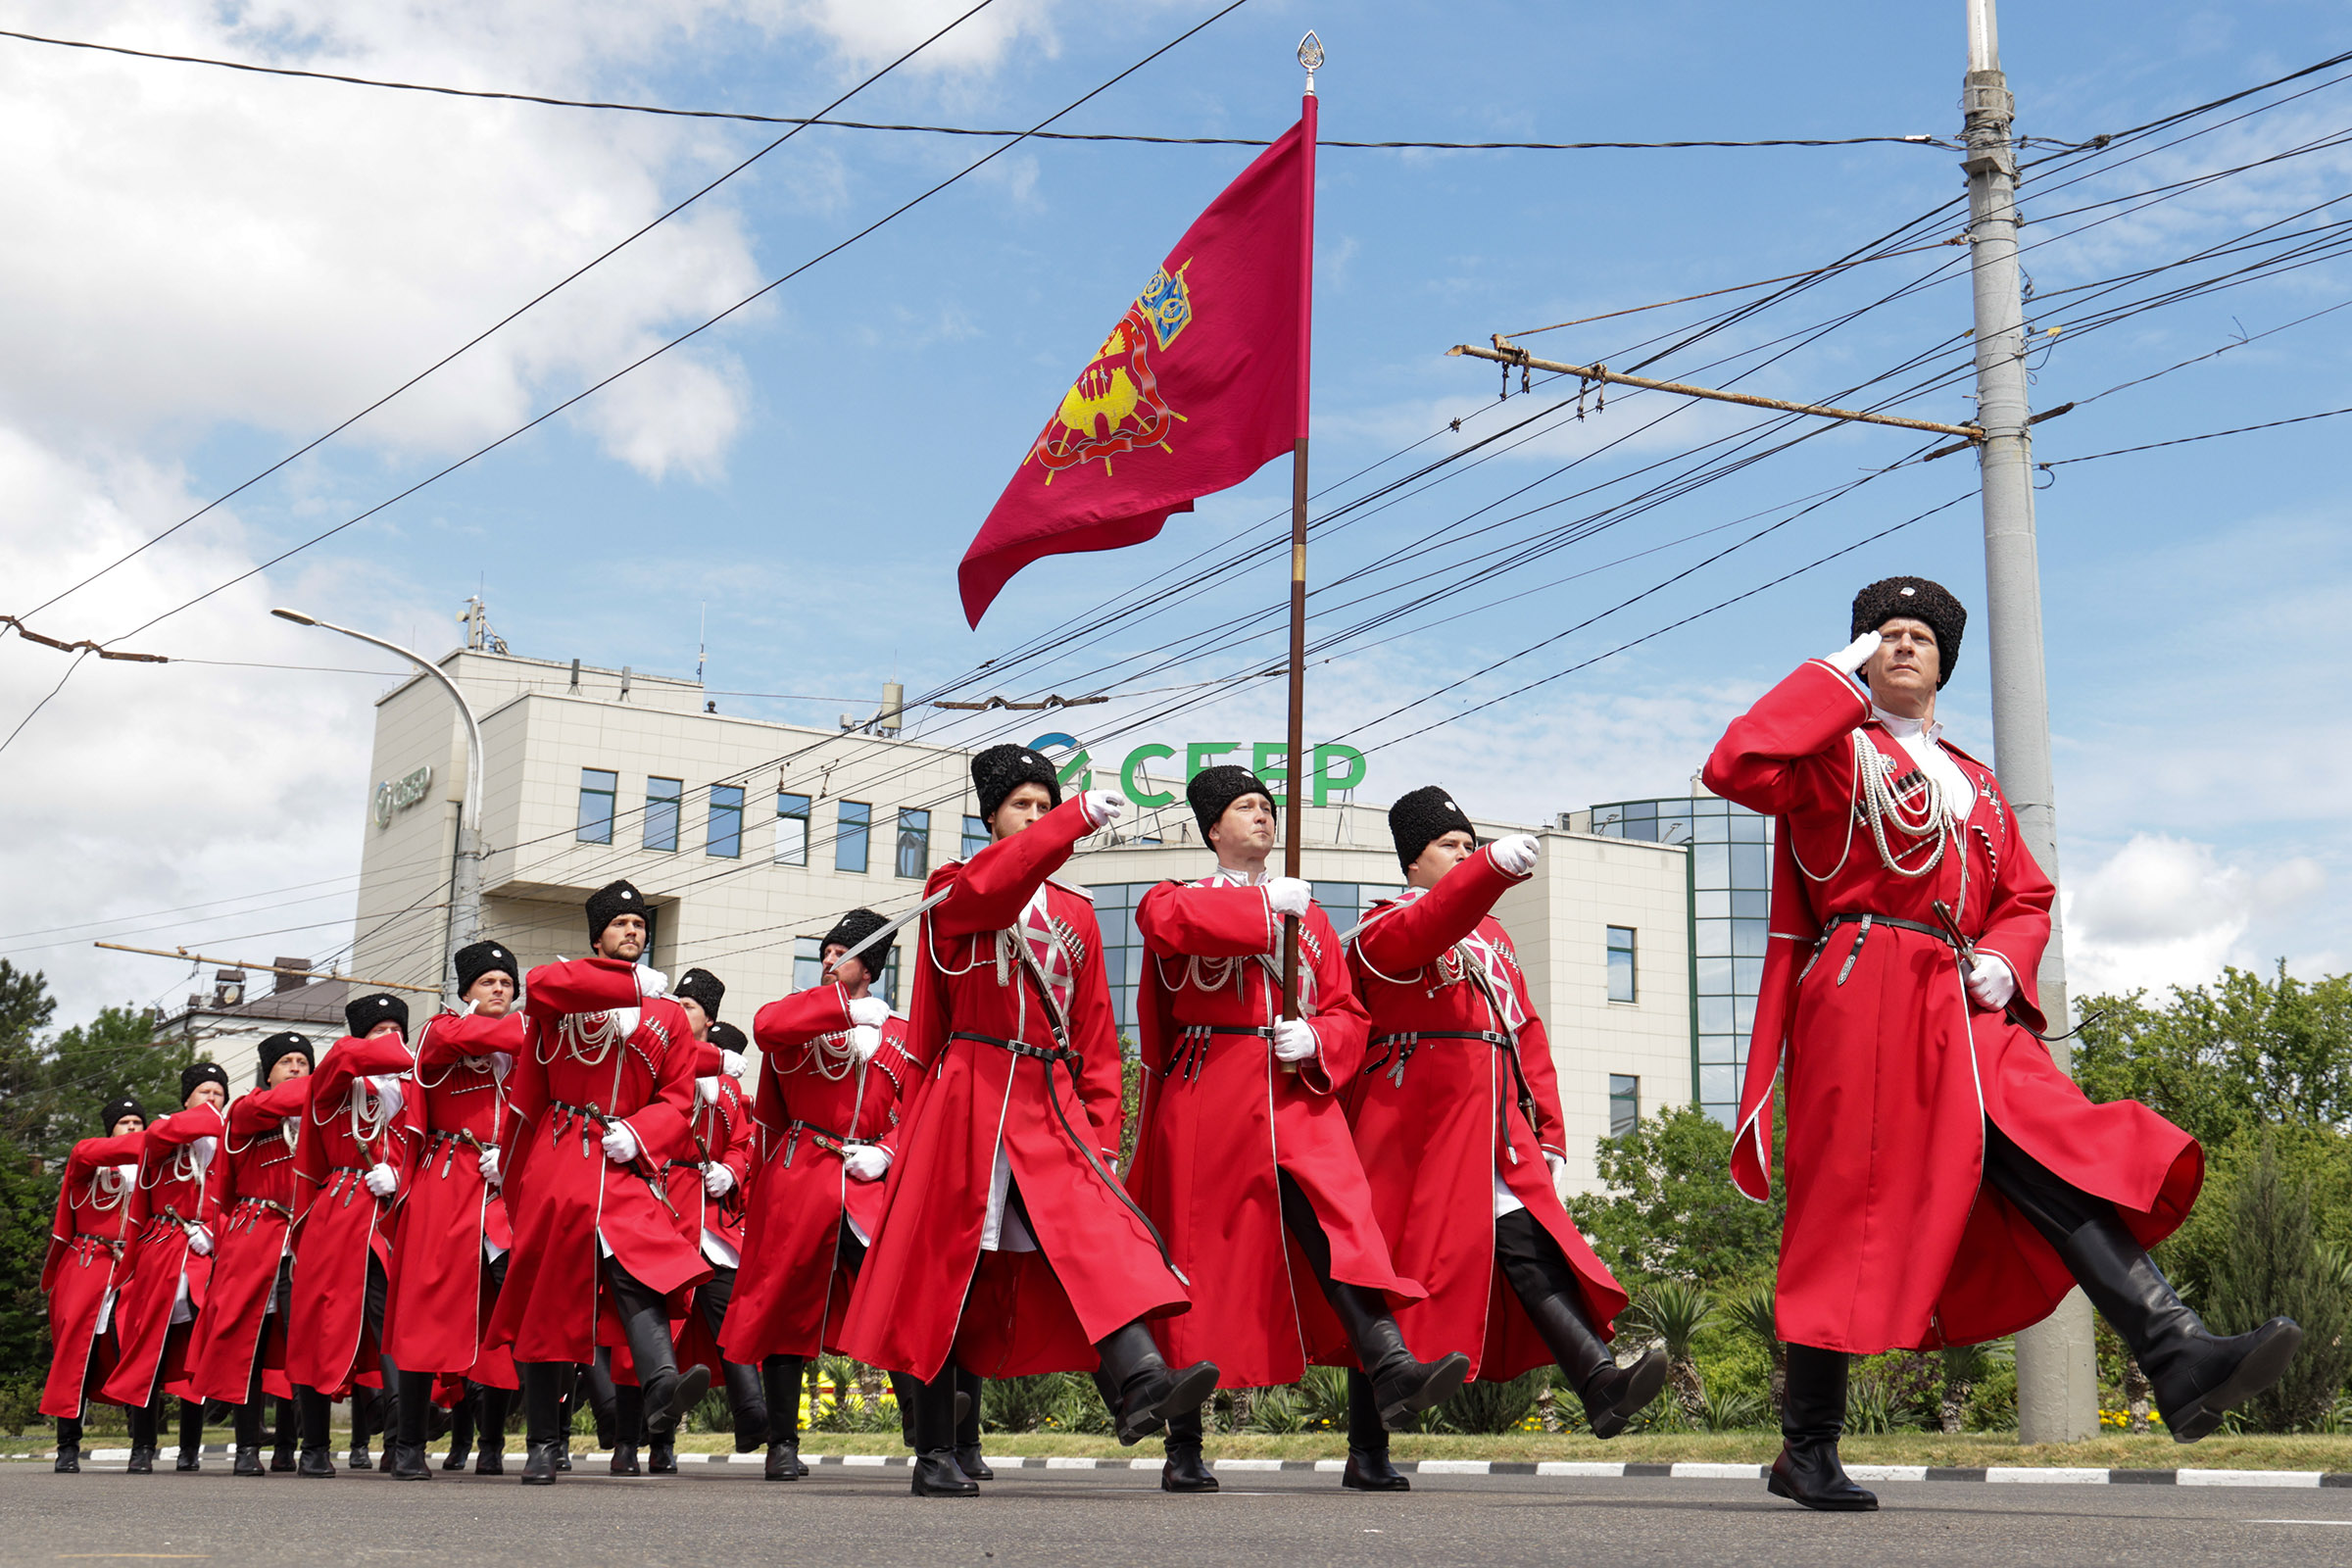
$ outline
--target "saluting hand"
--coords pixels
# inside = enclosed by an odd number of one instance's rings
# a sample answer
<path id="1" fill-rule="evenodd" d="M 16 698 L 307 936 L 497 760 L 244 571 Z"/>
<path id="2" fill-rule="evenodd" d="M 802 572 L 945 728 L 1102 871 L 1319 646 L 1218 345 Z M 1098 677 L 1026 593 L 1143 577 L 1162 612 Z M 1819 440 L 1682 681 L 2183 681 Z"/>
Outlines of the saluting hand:
<path id="1" fill-rule="evenodd" d="M 1084 811 L 1090 826 L 1098 830 L 1114 825 L 1125 816 L 1129 805 L 1122 796 L 1110 791 L 1094 790 L 1086 792 L 1082 799 Z"/>
<path id="2" fill-rule="evenodd" d="M 1490 853 L 1496 867 L 1511 876 L 1523 877 L 1533 872 L 1538 860 L 1540 846 L 1533 836 L 1521 834 L 1499 839 L 1491 846 Z"/>
<path id="3" fill-rule="evenodd" d="M 1883 639 L 1880 630 L 1871 629 L 1854 638 L 1848 646 L 1837 653 L 1826 657 L 1826 662 L 1849 676 L 1857 673 L 1882 645 Z"/>

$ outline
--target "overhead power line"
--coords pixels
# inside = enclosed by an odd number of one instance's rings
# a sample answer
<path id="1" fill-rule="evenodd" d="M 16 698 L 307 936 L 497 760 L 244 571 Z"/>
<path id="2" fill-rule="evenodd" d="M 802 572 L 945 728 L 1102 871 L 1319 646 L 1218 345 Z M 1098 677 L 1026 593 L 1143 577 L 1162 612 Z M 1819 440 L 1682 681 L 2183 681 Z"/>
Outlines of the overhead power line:
<path id="1" fill-rule="evenodd" d="M 2291 425 L 2352 414 L 2352 406 L 2250 425 L 2153 442 L 2098 453 L 2035 463 L 2038 469 L 2047 470 L 2056 466 L 2092 461 Z"/>
<path id="2" fill-rule="evenodd" d="M 754 123 L 969 137 L 1193 146 L 1266 147 L 1272 142 L 1263 138 L 1039 130 L 841 121 L 820 116 L 794 117 L 726 110 L 688 109 L 616 101 L 583 100 L 513 91 L 464 88 L 155 51 L 2 29 L 0 35 L 25 42 L 258 74 L 470 99 L 514 102 L 550 107 Z M 1914 145 L 1955 149 L 1958 144 L 1924 134 L 1821 138 L 1701 139 L 1655 141 L 1319 141 L 1319 147 L 1375 150 L 1655 150 L 1707 148 L 1835 147 L 1879 144 Z"/>

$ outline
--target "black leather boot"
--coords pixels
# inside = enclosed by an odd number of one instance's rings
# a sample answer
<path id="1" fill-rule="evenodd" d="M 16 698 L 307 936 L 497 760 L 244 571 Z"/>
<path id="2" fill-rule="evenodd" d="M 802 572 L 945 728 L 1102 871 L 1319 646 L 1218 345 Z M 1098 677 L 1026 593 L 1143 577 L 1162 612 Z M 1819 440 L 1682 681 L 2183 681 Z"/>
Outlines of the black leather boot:
<path id="1" fill-rule="evenodd" d="M 1363 1492 L 1409 1492 L 1410 1479 L 1396 1468 L 1390 1457 L 1390 1434 L 1381 1421 L 1372 1382 L 1363 1372 L 1351 1369 L 1348 1373 L 1348 1453 L 1342 1479 L 1343 1489 Z"/>
<path id="2" fill-rule="evenodd" d="M 922 1384 L 906 1373 L 890 1372 L 889 1379 L 901 1415 L 903 1443 L 911 1450 L 915 1447 L 914 1417 Z"/>
<path id="3" fill-rule="evenodd" d="M 269 1474 L 261 1458 L 262 1402 L 258 1395 L 233 1409 L 234 1460 L 231 1473 L 234 1477 L 261 1477 Z"/>
<path id="4" fill-rule="evenodd" d="M 1412 1415 L 1443 1402 L 1458 1390 L 1470 1367 L 1467 1356 L 1455 1351 L 1434 1362 L 1419 1362 L 1406 1346 L 1383 1295 L 1377 1290 L 1337 1281 L 1332 1273 L 1330 1244 L 1310 1201 L 1293 1179 L 1278 1172 L 1278 1193 L 1284 1227 L 1298 1244 L 1372 1383 L 1377 1407 L 1384 1430 L 1401 1430 Z"/>
<path id="5" fill-rule="evenodd" d="M 572 1467 L 569 1444 L 577 1407 L 582 1398 L 594 1399 L 596 1366 L 572 1364 L 556 1376 L 559 1393 L 558 1441 L 553 1466 L 558 1473 L 569 1473 Z M 598 1415 L 599 1448 L 612 1446 L 603 1424 L 604 1416 Z M 608 1378 L 605 1385 L 609 1393 L 611 1386 Z"/>
<path id="6" fill-rule="evenodd" d="M 2193 1444 L 2215 1431 L 2228 1411 L 2273 1386 L 2284 1372 L 2300 1345 L 2303 1331 L 2290 1319 L 2275 1316 L 2246 1335 L 2217 1337 L 2184 1302 L 2121 1220 L 2111 1214 L 2091 1219 L 2057 1248 L 2094 1306 L 2122 1336 L 2152 1385 L 2157 1405 L 2176 1444 Z"/>
<path id="7" fill-rule="evenodd" d="M 616 1421 L 617 1439 L 612 1452 L 610 1470 L 612 1475 L 636 1476 L 643 1473 L 637 1448 L 644 1436 L 644 1389 L 624 1384 L 616 1384 Z"/>
<path id="8" fill-rule="evenodd" d="M 675 1453 L 673 1437 L 666 1435 L 651 1438 L 647 1465 L 648 1473 L 658 1475 L 675 1475 L 678 1468 Z"/>
<path id="9" fill-rule="evenodd" d="M 979 1493 L 979 1484 L 965 1475 L 956 1463 L 954 1452 L 956 1430 L 954 1366 L 951 1362 L 930 1382 L 918 1385 L 915 1428 L 916 1446 L 910 1490 L 915 1496 L 973 1496 Z"/>
<path id="10" fill-rule="evenodd" d="M 1202 1457 L 1204 1426 L 1200 1406 L 1190 1410 L 1173 1412 L 1167 1417 L 1164 1439 L 1165 1455 L 1160 1482 L 1162 1492 L 1186 1494 L 1218 1492 L 1220 1484 Z"/>
<path id="11" fill-rule="evenodd" d="M 375 1425 L 380 1413 L 381 1397 L 377 1392 L 354 1385 L 348 1400 L 351 1414 L 351 1445 L 347 1457 L 347 1466 L 356 1471 L 368 1471 L 374 1468 L 369 1448 L 370 1431 L 381 1431 L 380 1426 Z"/>
<path id="12" fill-rule="evenodd" d="M 685 1413 L 700 1401 L 710 1385 L 710 1372 L 700 1363 L 680 1373 L 664 1298 L 626 1274 L 615 1259 L 606 1260 L 614 1299 L 639 1380 L 646 1433 L 663 1439 L 674 1432 Z"/>
<path id="13" fill-rule="evenodd" d="M 395 1415 L 397 1426 L 387 1445 L 387 1468 L 394 1479 L 402 1481 L 428 1481 L 433 1478 L 426 1454 L 427 1411 L 431 1402 L 432 1374 L 403 1370 L 398 1375 Z"/>
<path id="14" fill-rule="evenodd" d="M 573 1367 L 564 1362 L 518 1362 L 524 1410 L 526 1453 L 519 1481 L 526 1486 L 553 1486 L 559 1470 L 558 1454 L 567 1449 L 567 1438 L 563 1429 L 564 1386 L 573 1376 Z"/>
<path id="15" fill-rule="evenodd" d="M 450 1446 L 441 1467 L 446 1471 L 463 1471 L 471 1457 L 475 1412 L 482 1386 L 468 1382 L 466 1393 L 450 1411 L 448 1431 Z"/>
<path id="16" fill-rule="evenodd" d="M 272 1473 L 293 1473 L 296 1468 L 296 1456 L 299 1444 L 299 1416 L 296 1403 L 291 1397 L 280 1397 L 275 1402 L 275 1424 L 272 1443 L 273 1450 L 270 1468 Z"/>
<path id="17" fill-rule="evenodd" d="M 200 1471 L 204 1424 L 204 1401 L 181 1398 L 179 1415 L 179 1444 L 174 1470 L 183 1473 Z"/>
<path id="18" fill-rule="evenodd" d="M 476 1385 L 476 1394 L 479 1440 L 473 1472 L 478 1475 L 504 1475 L 503 1460 L 510 1391 L 485 1385 Z"/>
<path id="19" fill-rule="evenodd" d="M 762 1363 L 763 1401 L 768 1417 L 767 1445 L 763 1478 L 770 1481 L 793 1481 L 807 1473 L 798 1456 L 800 1394 L 805 1363 L 801 1356 L 768 1356 Z"/>
<path id="20" fill-rule="evenodd" d="M 62 1474 L 79 1474 L 80 1443 L 83 1423 L 76 1417 L 59 1417 L 56 1421 L 56 1456 L 52 1471 Z"/>
<path id="21" fill-rule="evenodd" d="M 1846 1405 L 1848 1358 L 1845 1352 L 1793 1344 L 1787 1345 L 1787 1372 L 1782 1420 L 1785 1442 L 1784 1452 L 1773 1462 L 1767 1483 L 1769 1493 L 1820 1511 L 1877 1511 L 1878 1497 L 1856 1484 L 1844 1473 L 1838 1450 Z"/>
<path id="22" fill-rule="evenodd" d="M 337 1472 L 331 1462 L 331 1405 L 322 1392 L 308 1387 L 296 1386 L 302 1446 L 296 1474 L 305 1478 L 333 1478 Z"/>
<path id="23" fill-rule="evenodd" d="M 981 1414 L 983 1378 L 957 1366 L 955 1373 L 957 1395 L 955 1455 L 958 1468 L 974 1482 L 994 1481 L 996 1473 L 985 1461 L 982 1449 Z"/>
<path id="24" fill-rule="evenodd" d="M 155 1405 L 128 1408 L 126 1414 L 130 1438 L 130 1451 L 126 1465 L 125 1474 L 152 1474 L 157 1450 L 157 1411 Z"/>
<path id="25" fill-rule="evenodd" d="M 1549 1237 L 1541 1233 L 1531 1216 L 1515 1227 L 1510 1223 L 1525 1214 L 1524 1210 L 1497 1222 L 1498 1256 L 1506 1278 L 1544 1343 L 1580 1396 L 1595 1438 L 1606 1440 L 1622 1433 L 1632 1416 L 1651 1402 L 1663 1389 L 1669 1367 L 1666 1355 L 1654 1347 L 1630 1367 L 1620 1367 L 1592 1325 L 1580 1287 Z"/>
<path id="26" fill-rule="evenodd" d="M 1119 1393 L 1112 1410 L 1120 1443 L 1130 1446 L 1160 1430 L 1168 1416 L 1178 1411 L 1197 1410 L 1214 1392 L 1219 1372 L 1213 1362 L 1203 1360 L 1181 1369 L 1168 1368 L 1148 1329 L 1138 1319 L 1095 1344 L 1102 1360 L 1102 1386 Z"/>
<path id="27" fill-rule="evenodd" d="M 722 1361 L 729 1405 L 733 1418 L 734 1451 L 740 1453 L 754 1452 L 766 1441 L 769 1422 L 760 1369 L 744 1362 Z"/>

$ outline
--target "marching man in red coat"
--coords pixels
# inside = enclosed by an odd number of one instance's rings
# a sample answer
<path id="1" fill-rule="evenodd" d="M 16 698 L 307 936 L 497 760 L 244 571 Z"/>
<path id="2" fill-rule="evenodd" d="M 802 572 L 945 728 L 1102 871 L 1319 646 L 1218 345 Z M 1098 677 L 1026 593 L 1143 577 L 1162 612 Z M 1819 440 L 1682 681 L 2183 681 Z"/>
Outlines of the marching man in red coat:
<path id="1" fill-rule="evenodd" d="M 538 966 L 525 979 L 527 1037 L 508 1089 L 515 1124 L 500 1162 L 514 1245 L 487 1336 L 489 1346 L 510 1348 L 521 1377 L 528 1444 L 522 1483 L 552 1486 L 565 1437 L 560 1426 L 564 1383 L 575 1365 L 591 1362 L 597 1343 L 626 1346 L 640 1380 L 649 1432 L 664 1439 L 709 1385 L 702 1367 L 680 1374 L 670 1329 L 671 1303 L 710 1275 L 710 1267 L 682 1235 L 662 1177 L 664 1161 L 691 1157 L 696 1042 L 662 974 L 641 963 L 649 934 L 644 896 L 622 880 L 599 890 L 586 904 L 592 957 Z"/>
<path id="2" fill-rule="evenodd" d="M 182 1110 L 146 1128 L 138 1178 L 143 1200 L 142 1221 L 134 1239 L 128 1281 L 120 1291 L 115 1313 L 120 1357 L 103 1391 L 108 1400 L 160 1413 L 166 1394 L 182 1395 L 177 1471 L 200 1469 L 203 1399 L 187 1397 L 188 1346 L 208 1296 L 220 1203 L 213 1167 L 225 1125 L 226 1074 L 220 1064 L 204 1059 L 181 1072 Z M 143 1455 L 134 1438 L 127 1473 L 149 1474 L 155 1454 L 152 1438 Z"/>
<path id="3" fill-rule="evenodd" d="M 511 1355 L 485 1348 L 484 1335 L 513 1241 L 500 1183 L 500 1147 L 511 1129 L 504 1089 L 523 1047 L 524 1025 L 516 1005 L 517 960 L 502 944 L 486 941 L 463 947 L 453 958 L 463 1009 L 428 1019 L 416 1044 L 412 1098 L 404 1115 L 418 1152 L 398 1225 L 385 1322 L 385 1348 L 400 1376 L 392 1468 L 396 1480 L 429 1480 L 425 1446 L 436 1380 L 463 1402 L 479 1402 L 480 1475 L 503 1475 L 504 1420 L 516 1378 Z M 463 1446 L 453 1424 L 450 1469 L 464 1464 Z"/>
<path id="4" fill-rule="evenodd" d="M 755 1128 L 740 1079 L 748 1070 L 740 1031 L 718 1019 L 725 986 L 707 969 L 688 969 L 672 989 L 698 1043 L 692 1133 L 695 1146 L 687 1157 L 666 1162 L 667 1187 L 683 1233 L 710 1266 L 711 1276 L 694 1289 L 678 1347 L 682 1363 L 703 1365 L 707 1376 L 723 1381 L 734 1423 L 736 1451 L 749 1452 L 765 1441 L 769 1424 L 758 1364 L 725 1357 L 718 1339 L 738 1279 L 744 1234 L 744 1189 L 754 1155 Z M 653 1474 L 676 1472 L 672 1439 L 656 1440 L 648 1465 Z"/>
<path id="5" fill-rule="evenodd" d="M 380 992 L 346 1004 L 347 1037 L 329 1048 L 308 1082 L 308 1102 L 296 1143 L 297 1194 L 291 1290 L 295 1308 L 286 1356 L 286 1375 L 296 1390 L 303 1429 L 302 1477 L 330 1478 L 330 1403 L 349 1393 L 353 1400 L 352 1467 L 367 1468 L 366 1428 L 359 1388 L 395 1389 L 398 1373 L 382 1350 L 393 1204 L 412 1169 L 416 1142 L 401 1112 L 414 1086 L 405 1081 L 415 1061 L 404 1040 L 410 1019 L 406 1003 Z"/>
<path id="6" fill-rule="evenodd" d="M 77 1141 L 69 1152 L 40 1281 L 47 1300 L 53 1353 L 39 1410 L 57 1422 L 56 1473 L 78 1473 L 83 1409 L 111 1369 L 109 1332 L 120 1286 L 127 1277 L 127 1250 L 139 1229 L 142 1207 L 137 1179 L 146 1121 L 138 1102 L 123 1098 L 106 1104 L 99 1117 L 104 1136 Z M 136 1446 L 143 1419 L 145 1446 L 154 1448 L 153 1417 L 141 1406 L 131 1412 Z"/>
<path id="7" fill-rule="evenodd" d="M 800 1390 L 807 1361 L 835 1347 L 855 1280 L 881 1221 L 885 1185 L 877 1179 L 851 1180 L 846 1164 L 858 1151 L 871 1147 L 897 1124 L 900 1095 L 920 1076 L 920 1066 L 906 1052 L 906 1026 L 869 987 L 889 945 L 843 956 L 888 924 L 878 913 L 860 907 L 841 917 L 819 945 L 825 982 L 760 1007 L 752 1034 L 761 1053 L 761 1080 L 752 1107 L 758 1130 L 758 1154 L 743 1241 L 743 1266 L 720 1339 L 729 1356 L 761 1366 L 769 1424 L 765 1479 L 789 1482 L 808 1472 L 798 1457 Z M 919 1384 L 897 1373 L 903 1403 L 912 1401 Z"/>
<path id="8" fill-rule="evenodd" d="M 1779 1273 L 1777 1330 L 1789 1347 L 1783 1449 L 1768 1488 L 1814 1509 L 1872 1510 L 1877 1498 L 1848 1479 L 1838 1460 L 1849 1354 L 1984 1342 L 2039 1322 L 2077 1282 L 2135 1354 L 2177 1442 L 2206 1437 L 2229 1409 L 2277 1381 L 2299 1344 L 2301 1330 L 2284 1318 L 2233 1339 L 2217 1339 L 2181 1301 L 2144 1251 L 2182 1223 L 2202 1180 L 2202 1152 L 2191 1137 L 2135 1102 L 2091 1104 L 2043 1048 L 2035 983 L 2055 890 L 2030 855 L 1992 771 L 1941 738 L 1935 699 L 1955 665 L 1967 614 L 1945 589 L 1925 579 L 1897 576 L 1865 587 L 1854 602 L 1849 648 L 1800 666 L 1730 726 L 1702 774 L 1715 793 L 1776 817 L 1772 923 L 1731 1169 L 1750 1198 L 1767 1196 L 1773 1078 L 1786 1065 L 1788 1200 Z"/>
<path id="9" fill-rule="evenodd" d="M 1361 1064 L 1367 1017 L 1353 991 L 1339 938 L 1303 881 L 1266 873 L 1276 835 L 1272 792 L 1246 767 L 1211 766 L 1190 780 L 1186 795 L 1218 866 L 1196 884 L 1160 883 L 1142 898 L 1135 920 L 1147 946 L 1138 1015 L 1146 1083 L 1134 1185 L 1195 1289 L 1194 1310 L 1154 1325 L 1170 1359 L 1214 1358 L 1225 1387 L 1282 1386 L 1302 1379 L 1309 1361 L 1345 1364 L 1350 1355 L 1368 1372 L 1380 1420 L 1396 1423 L 1452 1396 L 1470 1364 L 1458 1351 L 1423 1363 L 1406 1346 L 1393 1309 L 1424 1298 L 1423 1285 L 1396 1272 L 1339 1096 Z M 1201 1459 L 1199 1411 L 1168 1422 L 1164 1491 L 1213 1492 L 1218 1484 Z M 1300 916 L 1298 1018 L 1284 1017 L 1284 917 Z"/>
<path id="10" fill-rule="evenodd" d="M 956 1464 L 955 1365 L 987 1376 L 1101 1369 L 1122 1443 L 1134 1444 L 1176 1413 L 1196 1409 L 1214 1388 L 1217 1369 L 1205 1362 L 1173 1371 L 1162 1358 L 1146 1322 L 1188 1308 L 1186 1288 L 1149 1222 L 1113 1173 L 1122 1134 L 1121 1063 L 1091 899 L 1051 879 L 1081 838 L 1118 820 L 1126 803 L 1101 791 L 1062 804 L 1054 766 L 1029 748 L 1000 745 L 973 759 L 974 785 L 994 841 L 968 860 L 936 870 L 926 890 L 937 897 L 916 943 L 906 1050 L 925 1066 L 902 1126 L 880 1145 L 859 1148 L 847 1160 L 852 1179 L 889 1176 L 883 1220 L 853 1293 L 841 1348 L 855 1358 L 925 1380 L 916 1413 L 915 1495 L 974 1495 L 978 1487 Z"/>
<path id="11" fill-rule="evenodd" d="M 234 1405 L 234 1475 L 264 1476 L 259 1441 L 266 1400 L 271 1395 L 282 1401 L 277 1446 L 285 1469 L 293 1469 L 294 1423 L 281 1417 L 292 1389 L 283 1369 L 292 1309 L 289 1230 L 296 1198 L 295 1145 L 311 1089 L 307 1081 L 315 1049 L 306 1037 L 288 1031 L 265 1039 L 258 1050 L 261 1083 L 229 1104 L 219 1165 L 221 1220 L 216 1240 L 210 1295 L 189 1353 L 194 1396 Z"/>
<path id="12" fill-rule="evenodd" d="M 1351 969 L 1372 1018 L 1367 1063 L 1346 1094 L 1381 1227 L 1400 1268 L 1425 1283 L 1430 1296 L 1396 1313 L 1407 1343 L 1434 1348 L 1457 1344 L 1476 1347 L 1471 1377 L 1502 1383 L 1549 1360 L 1579 1394 L 1595 1437 L 1613 1438 L 1664 1386 L 1667 1359 L 1654 1348 L 1632 1367 L 1619 1368 L 1605 1343 L 1628 1298 L 1568 1216 L 1556 1185 L 1565 1162 L 1563 1120 L 1551 1049 L 1509 937 L 1492 911 L 1495 900 L 1534 871 L 1540 846 L 1532 836 L 1514 835 L 1479 851 L 1471 821 L 1442 787 L 1428 786 L 1398 798 L 1388 816 L 1409 891 L 1375 907 L 1350 943 Z M 1410 1482 L 1391 1464 L 1366 1379 L 1350 1374 L 1348 1487 L 1407 1491 Z"/>

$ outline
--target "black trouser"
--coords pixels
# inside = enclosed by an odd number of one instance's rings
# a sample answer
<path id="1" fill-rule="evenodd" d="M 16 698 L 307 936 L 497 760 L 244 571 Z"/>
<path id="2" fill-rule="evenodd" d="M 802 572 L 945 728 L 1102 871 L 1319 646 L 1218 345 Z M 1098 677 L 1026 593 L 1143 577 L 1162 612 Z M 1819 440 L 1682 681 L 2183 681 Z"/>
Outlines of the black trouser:
<path id="1" fill-rule="evenodd" d="M 736 1267 L 713 1266 L 713 1277 L 695 1289 L 692 1302 L 702 1316 L 713 1345 L 717 1346 L 738 1274 Z M 759 1368 L 723 1358 L 720 1363 L 730 1409 L 740 1418 L 764 1404 Z"/>
<path id="2" fill-rule="evenodd" d="M 510 1391 L 468 1380 L 465 1395 L 451 1411 L 450 1432 L 452 1455 L 465 1453 L 473 1444 L 477 1425 L 480 1433 L 482 1451 L 494 1454 L 503 1450 L 504 1423 L 510 1400 Z M 502 1251 L 484 1267 L 488 1287 L 483 1315 L 485 1322 L 503 1288 L 510 1253 Z"/>
<path id="3" fill-rule="evenodd" d="M 601 1259 L 605 1285 L 612 1292 L 635 1366 L 640 1391 L 660 1385 L 664 1391 L 674 1389 L 678 1371 L 675 1346 L 669 1331 L 665 1295 L 639 1281 L 614 1254 Z M 668 1393 L 663 1391 L 660 1408 L 646 1407 L 646 1426 L 652 1435 L 667 1439 L 675 1428 L 667 1401 Z"/>

